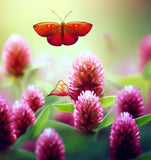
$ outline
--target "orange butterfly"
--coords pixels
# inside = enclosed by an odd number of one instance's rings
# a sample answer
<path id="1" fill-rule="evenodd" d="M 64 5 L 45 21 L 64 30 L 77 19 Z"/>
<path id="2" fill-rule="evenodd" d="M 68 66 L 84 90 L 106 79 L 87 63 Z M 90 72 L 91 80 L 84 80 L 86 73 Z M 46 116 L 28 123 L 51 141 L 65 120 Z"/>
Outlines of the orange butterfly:
<path id="1" fill-rule="evenodd" d="M 44 22 L 36 24 L 33 27 L 37 34 L 43 37 L 47 37 L 47 40 L 49 44 L 56 46 L 61 46 L 62 44 L 67 45 L 71 45 L 77 42 L 79 36 L 84 36 L 91 30 L 92 26 L 92 24 L 85 22 L 78 21 L 72 22 L 64 23 L 64 21 L 69 14 L 72 12 L 70 11 L 65 17 L 63 20 L 57 15 L 62 22 L 59 24 L 55 22 Z M 56 15 L 56 14 L 53 10 L 52 12 Z"/>
<path id="2" fill-rule="evenodd" d="M 53 89 L 49 95 L 46 96 L 50 96 L 55 95 L 60 96 L 68 96 L 69 94 L 68 86 L 69 85 L 65 84 L 61 79 L 57 84 L 55 88 Z"/>

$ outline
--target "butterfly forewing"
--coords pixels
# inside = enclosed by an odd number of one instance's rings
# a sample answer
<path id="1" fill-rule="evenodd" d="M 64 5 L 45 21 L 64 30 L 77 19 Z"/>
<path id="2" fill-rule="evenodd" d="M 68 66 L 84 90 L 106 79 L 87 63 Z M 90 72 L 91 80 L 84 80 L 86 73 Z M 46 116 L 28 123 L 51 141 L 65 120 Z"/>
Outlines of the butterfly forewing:
<path id="1" fill-rule="evenodd" d="M 66 29 L 68 33 L 73 35 L 80 36 L 84 36 L 91 30 L 92 26 L 92 24 L 86 22 L 82 22 L 76 21 L 78 22 L 68 22 L 65 26 L 65 31 Z"/>
<path id="2" fill-rule="evenodd" d="M 44 22 L 36 24 L 33 26 L 34 30 L 38 33 L 37 34 L 43 37 L 46 37 L 55 35 L 58 31 L 60 27 L 61 26 L 57 23 L 53 22 Z"/>

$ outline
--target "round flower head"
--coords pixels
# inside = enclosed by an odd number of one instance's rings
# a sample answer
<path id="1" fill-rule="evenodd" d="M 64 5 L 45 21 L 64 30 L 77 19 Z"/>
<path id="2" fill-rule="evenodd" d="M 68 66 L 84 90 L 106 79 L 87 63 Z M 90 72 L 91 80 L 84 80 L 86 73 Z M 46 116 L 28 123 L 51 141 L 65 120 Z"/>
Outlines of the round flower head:
<path id="1" fill-rule="evenodd" d="M 102 106 L 99 100 L 99 97 L 95 95 L 93 91 L 83 91 L 78 98 L 78 99 L 75 104 L 74 115 L 74 124 L 75 128 L 79 130 L 88 132 L 89 133 L 93 133 L 93 129 L 102 121 L 103 117 L 103 111 Z"/>
<path id="2" fill-rule="evenodd" d="M 146 66 L 146 65 L 151 59 L 151 35 L 149 35 L 145 37 L 141 42 L 139 48 L 139 55 L 140 67 L 140 71 L 143 71 L 145 66 Z"/>
<path id="3" fill-rule="evenodd" d="M 132 117 L 128 112 L 123 112 L 115 121 L 112 125 L 109 140 L 110 138 L 110 156 L 111 160 L 128 160 L 132 158 L 136 158 L 141 153 L 140 144 L 139 139 L 140 141 L 139 131 L 134 119 Z"/>
<path id="4" fill-rule="evenodd" d="M 94 91 L 95 94 L 100 97 L 102 96 L 101 92 L 102 93 L 104 85 L 103 78 L 104 80 L 104 75 L 103 66 L 101 62 L 97 57 L 97 56 L 90 52 L 84 52 L 77 57 L 73 63 L 72 68 L 70 71 L 70 75 L 69 77 L 70 81 L 69 88 L 69 93 L 73 102 L 75 102 L 82 91 L 89 90 Z"/>
<path id="5" fill-rule="evenodd" d="M 0 98 L 0 150 L 4 150 L 6 149 L 14 143 L 16 139 L 16 132 L 13 121 L 12 107 L 10 105 L 1 95 Z"/>
<path id="6" fill-rule="evenodd" d="M 30 107 L 35 113 L 39 108 L 44 107 L 45 103 L 44 97 L 42 93 L 37 87 L 33 85 L 29 85 L 25 91 L 24 92 L 22 96 L 22 99 L 29 104 Z"/>
<path id="7" fill-rule="evenodd" d="M 29 46 L 26 41 L 21 35 L 17 34 L 12 34 L 8 39 L 4 46 L 2 55 L 2 59 L 4 63 L 5 69 L 7 73 L 16 77 L 21 76 L 25 73 L 24 72 L 23 70 L 26 65 L 30 64 L 30 50 Z"/>
<path id="8" fill-rule="evenodd" d="M 36 119 L 35 118 L 34 113 L 27 103 L 23 101 L 16 101 L 16 102 L 13 107 L 14 107 L 13 110 L 14 108 L 13 112 L 14 110 L 14 120 L 17 134 L 17 138 L 18 137 L 26 132 L 27 128 L 31 125 L 33 125 Z"/>
<path id="9" fill-rule="evenodd" d="M 136 118 L 143 115 L 144 108 L 143 99 L 139 89 L 138 89 L 134 86 L 125 86 L 118 94 L 116 98 L 116 102 L 115 102 L 117 113 L 120 114 L 122 112 L 128 112 L 134 117 L 132 118 Z"/>
<path id="10" fill-rule="evenodd" d="M 65 160 L 65 150 L 62 139 L 61 138 L 58 133 L 56 133 L 54 129 L 48 128 L 46 129 L 44 129 L 44 130 L 40 135 L 38 138 L 37 142 L 36 143 L 36 147 L 35 151 L 37 156 L 36 159 L 37 160 Z"/>

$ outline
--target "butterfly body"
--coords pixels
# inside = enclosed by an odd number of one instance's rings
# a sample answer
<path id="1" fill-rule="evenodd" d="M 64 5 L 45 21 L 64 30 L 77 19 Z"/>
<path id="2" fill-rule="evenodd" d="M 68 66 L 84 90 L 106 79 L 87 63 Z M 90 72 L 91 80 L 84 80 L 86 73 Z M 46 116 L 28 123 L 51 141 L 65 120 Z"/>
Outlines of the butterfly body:
<path id="1" fill-rule="evenodd" d="M 84 36 L 91 30 L 92 26 L 92 24 L 86 22 L 76 21 L 75 22 L 71 22 L 65 23 L 66 22 L 61 22 L 61 24 L 59 24 L 55 22 L 44 22 L 36 24 L 33 27 L 37 34 L 43 37 L 46 37 L 49 44 L 56 46 L 61 46 L 62 44 L 67 45 L 71 45 L 77 42 L 79 36 Z"/>

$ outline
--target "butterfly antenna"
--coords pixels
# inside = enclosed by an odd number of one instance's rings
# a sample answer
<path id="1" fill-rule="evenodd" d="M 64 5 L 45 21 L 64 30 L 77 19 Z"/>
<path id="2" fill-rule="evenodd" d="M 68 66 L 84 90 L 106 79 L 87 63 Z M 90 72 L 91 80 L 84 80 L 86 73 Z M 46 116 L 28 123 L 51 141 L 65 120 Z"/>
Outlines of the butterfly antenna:
<path id="1" fill-rule="evenodd" d="M 52 10 L 53 13 L 62 21 L 64 21 L 55 13 L 56 12 Z"/>
<path id="2" fill-rule="evenodd" d="M 64 17 L 63 22 L 65 20 L 72 11 L 71 11 Z"/>

